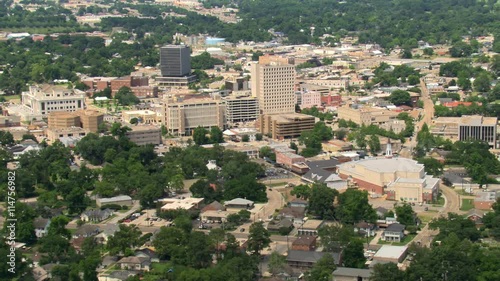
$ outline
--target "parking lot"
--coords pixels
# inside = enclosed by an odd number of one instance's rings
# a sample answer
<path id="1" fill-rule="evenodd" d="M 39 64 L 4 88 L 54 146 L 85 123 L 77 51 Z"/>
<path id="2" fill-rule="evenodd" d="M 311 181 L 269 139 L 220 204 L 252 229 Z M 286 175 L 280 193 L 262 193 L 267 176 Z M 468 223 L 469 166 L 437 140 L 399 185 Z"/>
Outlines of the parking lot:
<path id="1" fill-rule="evenodd" d="M 286 179 L 294 177 L 293 174 L 285 169 L 281 168 L 267 168 L 265 172 L 266 178 L 267 179 L 271 180 L 274 179 Z"/>
<path id="2" fill-rule="evenodd" d="M 134 224 L 138 226 L 155 226 L 159 227 L 164 226 L 169 224 L 169 222 L 163 219 L 156 216 L 156 210 L 154 209 L 150 209 L 148 210 L 144 210 L 140 213 L 134 213 L 124 219 L 123 223 L 126 224 Z"/>

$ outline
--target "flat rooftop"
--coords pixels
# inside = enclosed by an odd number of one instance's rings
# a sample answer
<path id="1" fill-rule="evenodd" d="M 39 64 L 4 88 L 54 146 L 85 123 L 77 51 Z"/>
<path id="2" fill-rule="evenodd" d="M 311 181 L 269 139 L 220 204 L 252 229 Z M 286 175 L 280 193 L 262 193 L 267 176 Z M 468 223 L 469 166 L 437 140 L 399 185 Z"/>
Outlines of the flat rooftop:
<path id="1" fill-rule="evenodd" d="M 295 113 L 290 113 L 290 114 L 270 115 L 272 119 L 278 122 L 288 123 L 293 122 L 296 120 L 302 120 L 300 121 L 312 119 L 316 118 L 313 116 L 303 114 Z"/>
<path id="2" fill-rule="evenodd" d="M 408 247 L 406 246 L 401 246 L 383 245 L 376 253 L 373 258 L 383 258 L 394 259 L 398 259 L 406 252 Z"/>
<path id="3" fill-rule="evenodd" d="M 310 219 L 312 220 L 308 220 L 298 229 L 303 229 L 301 228 L 308 229 L 317 229 L 323 224 L 323 220 L 318 220 Z"/>
<path id="4" fill-rule="evenodd" d="M 485 125 L 493 126 L 497 124 L 497 118 L 495 117 L 484 117 L 479 115 L 476 115 L 472 116 L 462 116 L 460 119 L 460 125 L 478 126 Z"/>
<path id="5" fill-rule="evenodd" d="M 132 132 L 147 131 L 152 131 L 161 130 L 161 128 L 157 126 L 145 125 L 140 126 L 140 125 L 138 126 L 130 126 L 130 127 L 132 130 Z"/>
<path id="6" fill-rule="evenodd" d="M 393 173 L 396 171 L 414 172 L 418 172 L 424 169 L 424 165 L 420 164 L 416 161 L 409 159 L 397 157 L 398 158 L 373 158 L 365 159 L 353 162 L 348 162 L 342 164 L 338 167 L 345 168 L 350 171 L 356 165 L 360 165 L 364 167 L 369 170 L 384 173 Z"/>

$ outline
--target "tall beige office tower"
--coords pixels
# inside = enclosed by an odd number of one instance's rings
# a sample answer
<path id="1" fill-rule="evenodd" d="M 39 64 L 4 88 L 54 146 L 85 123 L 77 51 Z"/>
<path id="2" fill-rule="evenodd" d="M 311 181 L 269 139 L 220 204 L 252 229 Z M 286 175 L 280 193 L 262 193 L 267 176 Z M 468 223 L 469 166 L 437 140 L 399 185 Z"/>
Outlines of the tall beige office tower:
<path id="1" fill-rule="evenodd" d="M 294 65 L 289 64 L 287 59 L 273 56 L 261 56 L 259 62 L 252 65 L 251 72 L 251 76 L 252 96 L 257 97 L 259 103 L 260 113 L 264 115 L 275 114 L 286 114 L 295 112 L 295 78 L 296 74 Z"/>

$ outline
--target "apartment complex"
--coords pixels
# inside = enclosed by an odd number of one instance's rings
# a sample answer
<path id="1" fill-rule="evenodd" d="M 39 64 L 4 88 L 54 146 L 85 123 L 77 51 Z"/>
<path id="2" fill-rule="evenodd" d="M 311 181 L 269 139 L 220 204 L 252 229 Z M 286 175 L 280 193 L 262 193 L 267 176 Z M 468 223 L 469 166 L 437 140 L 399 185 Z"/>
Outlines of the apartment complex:
<path id="1" fill-rule="evenodd" d="M 224 130 L 226 122 L 225 114 L 226 108 L 225 102 L 219 99 L 198 99 L 194 98 L 183 101 L 178 101 L 171 99 L 167 99 L 164 105 L 163 122 L 168 132 L 173 135 L 191 135 L 195 128 L 199 126 L 209 129 L 213 126 L 217 126 Z"/>
<path id="2" fill-rule="evenodd" d="M 375 108 L 363 107 L 351 106 L 343 106 L 338 108 L 338 118 L 340 119 L 349 120 L 359 125 L 381 125 L 390 121 L 397 119 L 398 112 L 392 111 L 385 108 Z"/>
<path id="3" fill-rule="evenodd" d="M 270 115 L 261 115 L 257 123 L 258 128 L 262 134 L 269 134 L 275 139 L 281 139 L 299 137 L 302 131 L 310 130 L 314 129 L 315 119 L 313 116 L 295 113 L 290 114 Z"/>
<path id="4" fill-rule="evenodd" d="M 350 181 L 362 189 L 366 190 L 371 193 L 380 195 L 387 194 L 387 199 L 410 202 L 430 202 L 437 199 L 439 179 L 429 176 L 425 173 L 424 166 L 413 160 L 404 158 L 371 158 L 357 161 L 344 163 L 338 166 L 338 173 L 341 178 Z"/>
<path id="5" fill-rule="evenodd" d="M 143 125 L 135 126 L 130 127 L 132 131 L 128 131 L 126 134 L 130 141 L 138 145 L 146 145 L 150 144 L 157 145 L 162 143 L 161 136 L 161 128 L 157 126 Z"/>
<path id="6" fill-rule="evenodd" d="M 258 99 L 259 105 L 260 113 L 265 115 L 272 114 L 280 114 L 295 113 L 295 76 L 296 74 L 294 65 L 288 64 L 285 60 L 271 56 L 261 56 L 258 63 L 252 64 L 251 69 L 251 81 L 252 95 Z"/>
<path id="7" fill-rule="evenodd" d="M 440 117 L 435 119 L 431 131 L 434 135 L 438 135 L 453 140 L 465 141 L 468 140 L 480 140 L 488 143 L 490 147 L 494 148 L 498 147 L 497 142 L 497 127 L 498 119 L 495 117 L 486 117 L 478 115 L 469 116 L 465 115 L 461 117 Z"/>
<path id="8" fill-rule="evenodd" d="M 226 119 L 228 124 L 234 124 L 239 122 L 243 122 L 252 121 L 257 119 L 259 115 L 259 104 L 257 98 L 251 96 L 249 92 L 245 92 L 241 94 L 234 92 L 232 93 L 234 94 L 224 99 L 226 106 Z"/>
<path id="9" fill-rule="evenodd" d="M 28 91 L 22 93 L 22 106 L 27 109 L 32 118 L 37 118 L 46 117 L 50 112 L 59 111 L 76 111 L 82 109 L 84 109 L 85 105 L 84 101 L 85 97 L 84 93 L 78 90 L 68 89 L 67 86 L 44 84 L 46 85 L 40 85 L 30 86 Z"/>

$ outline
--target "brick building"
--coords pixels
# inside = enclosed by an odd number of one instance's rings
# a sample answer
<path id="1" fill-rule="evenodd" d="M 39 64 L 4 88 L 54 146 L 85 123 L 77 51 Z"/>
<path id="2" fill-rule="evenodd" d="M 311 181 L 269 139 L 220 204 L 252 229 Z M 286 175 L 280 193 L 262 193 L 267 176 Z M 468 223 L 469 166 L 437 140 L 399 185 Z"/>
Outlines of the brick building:
<path id="1" fill-rule="evenodd" d="M 282 152 L 278 150 L 276 150 L 276 163 L 281 164 L 289 168 L 291 168 L 293 164 L 305 162 L 305 158 L 302 156 L 289 152 Z"/>
<path id="2" fill-rule="evenodd" d="M 120 88 L 125 87 L 130 88 L 134 95 L 140 98 L 150 98 L 158 96 L 158 87 L 149 86 L 149 77 L 129 76 L 123 76 L 125 77 L 120 77 L 110 81 L 110 86 L 112 93 L 112 97 L 118 92 Z"/>

